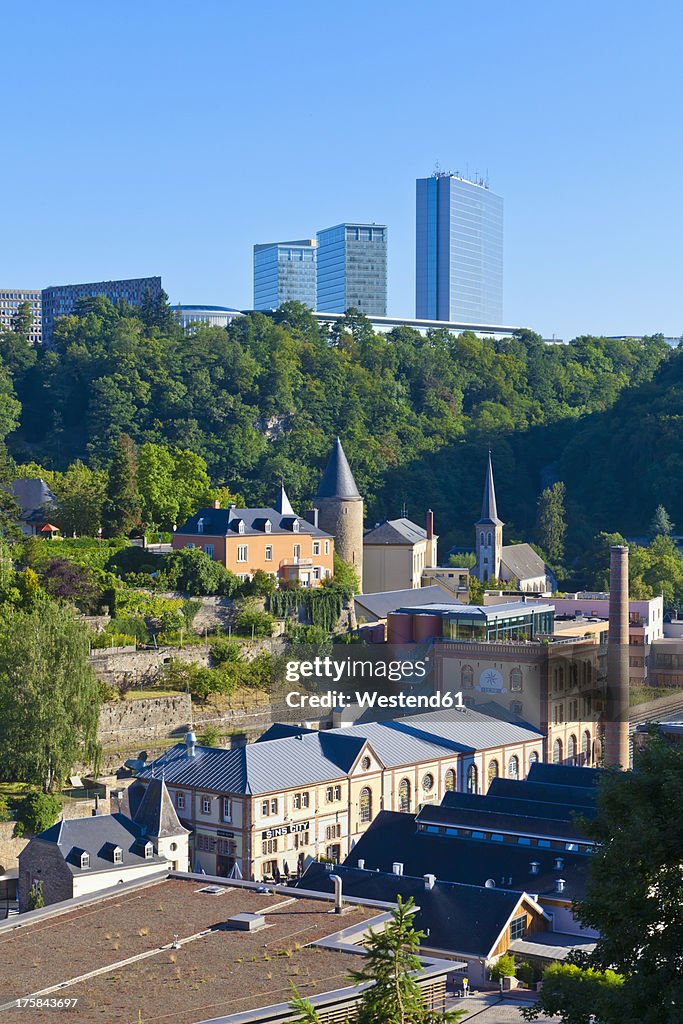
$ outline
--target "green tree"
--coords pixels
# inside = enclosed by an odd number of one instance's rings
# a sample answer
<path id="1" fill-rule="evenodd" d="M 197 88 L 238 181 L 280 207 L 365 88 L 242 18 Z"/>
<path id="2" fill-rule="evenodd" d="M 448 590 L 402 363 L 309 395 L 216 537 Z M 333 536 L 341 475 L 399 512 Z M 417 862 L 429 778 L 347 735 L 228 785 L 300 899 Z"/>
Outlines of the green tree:
<path id="1" fill-rule="evenodd" d="M 107 496 L 104 508 L 104 525 L 107 533 L 112 536 L 121 535 L 128 535 L 140 528 L 142 524 L 140 495 L 138 490 L 137 459 L 135 444 L 128 434 L 120 434 L 109 469 Z"/>
<path id="2" fill-rule="evenodd" d="M 163 571 L 170 585 L 180 591 L 193 595 L 212 595 L 218 593 L 230 597 L 236 590 L 239 584 L 238 578 L 217 561 L 213 560 L 203 551 L 198 548 L 185 548 L 170 553 L 163 561 Z"/>
<path id="3" fill-rule="evenodd" d="M 683 750 L 653 734 L 643 752 L 638 752 L 633 772 L 608 771 L 600 785 L 597 816 L 588 831 L 597 844 L 589 865 L 585 897 L 577 901 L 577 911 L 583 926 L 595 929 L 599 934 L 593 953 L 572 956 L 575 969 L 550 975 L 551 985 L 543 987 L 536 1014 L 525 1010 L 526 1019 L 534 1020 L 539 1012 L 558 1013 L 565 1024 L 587 1024 L 590 1012 L 596 1013 L 599 1024 L 679 1024 L 683 1002 L 683 971 L 680 965 L 681 936 L 683 932 L 683 878 L 680 868 L 680 852 L 683 841 L 683 816 L 678 795 L 683 784 Z"/>
<path id="4" fill-rule="evenodd" d="M 29 301 L 25 301 L 20 303 L 12 318 L 11 325 L 11 329 L 23 340 L 27 343 L 29 342 L 30 334 L 33 323 L 33 315 L 31 309 L 31 305 Z"/>
<path id="5" fill-rule="evenodd" d="M 78 759 L 95 765 L 98 757 L 97 731 L 100 703 L 99 686 L 89 661 L 89 631 L 69 607 L 43 599 L 35 610 L 5 609 L 0 617 L 0 777 L 13 781 L 39 783 L 47 793 L 59 781 L 64 779 Z"/>
<path id="6" fill-rule="evenodd" d="M 102 526 L 104 505 L 107 497 L 107 473 L 102 470 L 93 470 L 78 459 L 63 473 L 56 474 L 51 486 L 57 500 L 54 511 L 59 526 L 65 536 L 75 535 L 96 536 Z"/>
<path id="7" fill-rule="evenodd" d="M 649 533 L 651 538 L 655 538 L 659 536 L 670 536 L 674 530 L 674 526 L 668 513 L 664 506 L 660 504 L 656 509 L 652 520 L 649 527 Z"/>
<path id="8" fill-rule="evenodd" d="M 543 490 L 538 500 L 536 536 L 538 543 L 553 565 L 559 565 L 563 562 L 566 531 L 565 508 L 566 488 L 564 482 L 558 481 L 550 487 Z"/>
<path id="9" fill-rule="evenodd" d="M 514 977 L 516 973 L 514 956 L 511 954 L 502 954 L 490 970 L 490 974 L 491 980 L 496 981 L 506 977 Z"/>
<path id="10" fill-rule="evenodd" d="M 37 880 L 32 886 L 28 896 L 28 904 L 29 910 L 33 910 L 42 909 L 45 905 L 42 889 L 43 884 L 41 880 Z"/>
<path id="11" fill-rule="evenodd" d="M 61 804 L 55 795 L 39 792 L 31 792 L 21 799 L 18 808 L 18 819 L 24 826 L 25 830 L 37 834 L 49 828 L 56 820 L 61 810 Z"/>
<path id="12" fill-rule="evenodd" d="M 11 486 L 16 475 L 16 468 L 8 453 L 0 432 L 0 537 L 5 537 L 11 540 L 20 538 L 21 534 L 18 524 L 20 513 L 20 508 L 11 491 Z"/>
<path id="13" fill-rule="evenodd" d="M 198 741 L 200 745 L 210 747 L 218 747 L 222 738 L 222 735 L 219 729 L 211 725 L 207 725 L 198 736 Z"/>
<path id="14" fill-rule="evenodd" d="M 351 564 L 343 560 L 335 550 L 334 557 L 334 570 L 333 583 L 350 596 L 359 593 L 360 589 L 360 583 L 357 571 Z"/>

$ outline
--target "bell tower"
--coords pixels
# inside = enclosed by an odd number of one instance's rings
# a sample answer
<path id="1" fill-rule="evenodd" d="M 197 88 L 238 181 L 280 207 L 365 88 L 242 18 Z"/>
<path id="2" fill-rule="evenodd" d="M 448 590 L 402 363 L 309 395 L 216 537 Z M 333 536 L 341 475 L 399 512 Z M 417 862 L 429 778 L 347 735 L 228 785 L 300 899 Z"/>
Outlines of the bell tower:
<path id="1" fill-rule="evenodd" d="M 503 522 L 498 518 L 492 464 L 491 452 L 489 450 L 487 472 L 485 483 L 481 516 L 475 525 L 475 543 L 476 561 L 473 574 L 483 583 L 494 577 L 499 577 L 503 540 Z"/>

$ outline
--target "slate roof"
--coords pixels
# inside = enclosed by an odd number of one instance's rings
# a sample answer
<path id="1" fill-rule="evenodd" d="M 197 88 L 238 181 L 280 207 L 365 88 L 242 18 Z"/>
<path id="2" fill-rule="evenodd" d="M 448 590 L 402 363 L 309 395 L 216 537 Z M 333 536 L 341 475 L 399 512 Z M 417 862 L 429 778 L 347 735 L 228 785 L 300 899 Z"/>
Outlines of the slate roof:
<path id="1" fill-rule="evenodd" d="M 145 834 L 158 838 L 163 838 L 189 832 L 181 826 L 164 781 L 160 779 L 152 779 L 147 783 L 139 800 L 133 817 L 136 823 L 144 829 Z M 136 781 L 130 788 L 143 787 Z"/>
<path id="2" fill-rule="evenodd" d="M 527 777 L 529 782 L 548 783 L 555 785 L 590 788 L 597 785 L 601 777 L 604 773 L 599 769 L 577 766 L 537 762 L 531 766 Z"/>
<path id="3" fill-rule="evenodd" d="M 46 512 L 57 502 L 55 496 L 42 478 L 21 478 L 14 481 L 11 486 L 12 493 L 21 508 L 20 521 L 27 522 L 45 522 Z"/>
<path id="4" fill-rule="evenodd" d="M 427 536 L 426 530 L 406 518 L 400 518 L 393 520 L 388 520 L 365 532 L 363 540 L 364 544 L 411 546 L 418 542 L 425 540 Z"/>
<path id="5" fill-rule="evenodd" d="M 501 814 L 526 818 L 532 817 L 536 821 L 548 819 L 553 822 L 572 822 L 579 818 L 593 819 L 598 811 L 595 806 L 584 806 L 566 803 L 530 801 L 521 797 L 516 799 L 508 795 L 495 796 L 490 791 L 485 795 L 463 793 L 452 791 L 446 792 L 442 799 L 441 808 L 466 809 L 475 809 L 482 807 Z"/>
<path id="6" fill-rule="evenodd" d="M 522 544 L 508 545 L 501 547 L 501 562 L 516 579 L 521 580 L 539 577 L 546 575 L 546 568 L 543 560 L 529 544 L 523 543 Z"/>
<path id="7" fill-rule="evenodd" d="M 218 536 L 248 537 L 253 535 L 266 536 L 265 523 L 270 520 L 272 535 L 295 535 L 293 525 L 296 520 L 299 524 L 299 534 L 310 535 L 323 538 L 327 538 L 331 536 L 313 525 L 303 518 L 295 515 L 282 514 L 274 508 L 237 508 L 233 506 L 225 509 L 201 508 L 176 530 L 178 535 Z M 199 519 L 203 520 L 203 528 L 200 534 L 198 526 Z M 245 526 L 241 534 L 238 527 L 241 521 Z"/>
<path id="8" fill-rule="evenodd" d="M 145 770 L 139 773 L 140 778 L 164 777 L 167 784 L 182 785 L 222 792 L 257 794 L 340 779 L 347 775 L 367 740 L 375 754 L 386 767 L 396 767 L 444 757 L 449 752 L 470 752 L 540 738 L 542 733 L 531 726 L 489 716 L 469 708 L 455 713 L 431 713 L 382 722 L 370 722 L 342 728 L 285 736 L 228 750 L 197 745 L 194 758 L 189 757 L 184 743 L 179 743 L 165 752 Z"/>
<path id="9" fill-rule="evenodd" d="M 466 796 L 471 796 L 479 802 L 466 806 L 432 805 L 428 804 L 422 807 L 416 818 L 418 825 L 433 824 L 439 826 L 460 827 L 517 836 L 521 835 L 571 841 L 586 841 L 584 830 L 577 822 L 548 818 L 538 818 L 534 816 L 532 807 L 529 814 L 523 814 L 521 808 L 516 811 L 513 806 L 509 811 L 495 810 L 486 806 L 487 797 L 479 797 L 474 794 L 460 794 Z"/>
<path id="10" fill-rule="evenodd" d="M 530 781 L 513 780 L 497 777 L 491 781 L 488 791 L 489 795 L 509 797 L 530 803 L 537 801 L 548 803 L 562 803 L 572 807 L 579 811 L 584 807 L 595 807 L 597 792 L 593 787 L 557 785 Z"/>
<path id="11" fill-rule="evenodd" d="M 421 878 L 425 873 L 432 873 L 440 880 L 483 886 L 491 878 L 496 887 L 568 901 L 583 894 L 590 854 L 439 834 L 417 830 L 415 818 L 411 813 L 380 811 L 368 829 L 360 838 L 344 862 L 346 866 L 357 867 L 358 859 L 364 859 L 366 869 L 392 872 L 394 862 L 402 862 L 405 875 Z M 563 894 L 556 893 L 556 881 L 560 876 L 566 881 Z M 531 862 L 540 864 L 538 875 L 531 873 Z M 554 866 L 557 858 L 563 858 L 563 867 L 559 871 Z"/>
<path id="12" fill-rule="evenodd" d="M 419 909 L 414 918 L 416 928 L 430 931 L 427 939 L 423 940 L 425 945 L 465 955 L 487 957 L 492 951 L 501 933 L 523 898 L 520 892 L 450 882 L 438 881 L 431 890 L 426 889 L 423 878 L 352 868 L 345 865 L 334 868 L 334 874 L 341 876 L 343 893 L 353 897 L 383 901 L 395 901 L 399 893 L 405 900 L 412 896 Z M 325 864 L 312 863 L 297 884 L 299 888 L 328 893 L 335 891 Z"/>
<path id="13" fill-rule="evenodd" d="M 320 482 L 316 497 L 320 499 L 326 498 L 361 499 L 360 495 L 340 440 L 338 437 Z"/>
<path id="14" fill-rule="evenodd" d="M 400 608 L 411 608 L 433 603 L 438 600 L 442 605 L 454 605 L 458 603 L 455 597 L 437 585 L 430 585 L 425 587 L 411 589 L 356 595 L 354 599 L 357 613 L 362 613 L 366 611 L 377 619 L 385 619 L 389 613 Z"/>
<path id="15" fill-rule="evenodd" d="M 486 476 L 483 496 L 481 517 L 476 525 L 503 525 L 501 520 L 498 518 L 491 454 L 489 450 Z"/>
<path id="16" fill-rule="evenodd" d="M 61 820 L 36 836 L 30 842 L 55 843 L 72 874 L 77 875 L 102 871 L 119 870 L 123 867 L 138 866 L 142 864 L 158 864 L 160 869 L 168 863 L 166 859 L 155 854 L 148 858 L 144 857 L 144 846 L 148 839 L 142 827 L 123 814 L 118 813 L 110 815 L 97 815 L 86 818 L 78 818 Z M 87 852 L 90 856 L 90 863 L 88 868 L 80 868 L 80 852 Z M 123 856 L 122 863 L 114 864 L 112 851 L 117 846 L 121 848 Z"/>

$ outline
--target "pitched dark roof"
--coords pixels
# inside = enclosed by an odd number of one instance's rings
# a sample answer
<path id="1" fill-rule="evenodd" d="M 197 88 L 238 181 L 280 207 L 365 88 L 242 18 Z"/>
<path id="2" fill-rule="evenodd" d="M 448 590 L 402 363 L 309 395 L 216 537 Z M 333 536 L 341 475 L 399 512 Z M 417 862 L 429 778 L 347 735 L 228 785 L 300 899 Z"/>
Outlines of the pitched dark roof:
<path id="1" fill-rule="evenodd" d="M 266 731 L 255 740 L 257 743 L 271 740 L 300 735 L 304 733 L 310 733 L 316 730 L 297 725 L 286 723 L 273 723 Z"/>
<path id="2" fill-rule="evenodd" d="M 499 777 L 492 780 L 489 787 L 488 794 L 495 796 L 509 797 L 531 803 L 535 801 L 550 803 L 563 804 L 574 807 L 578 810 L 586 806 L 590 807 L 595 805 L 596 797 L 596 789 L 583 786 L 571 786 L 537 782 L 527 780 L 519 781 Z"/>
<path id="3" fill-rule="evenodd" d="M 189 832 L 181 826 L 166 787 L 165 782 L 161 779 L 151 779 L 147 784 L 134 816 L 135 823 L 143 828 L 144 834 L 158 838 L 173 836 Z"/>
<path id="4" fill-rule="evenodd" d="M 481 517 L 476 525 L 503 525 L 501 520 L 498 518 L 492 465 L 491 452 L 489 451 L 487 468 L 482 505 Z"/>
<path id="5" fill-rule="evenodd" d="M 425 529 L 406 518 L 401 518 L 393 520 L 388 520 L 365 532 L 363 540 L 364 544 L 410 546 L 426 539 L 427 534 Z"/>
<path id="6" fill-rule="evenodd" d="M 430 931 L 425 945 L 465 955 L 487 957 L 492 951 L 502 931 L 522 899 L 522 893 L 456 883 L 439 881 L 430 889 L 426 889 L 424 879 L 348 867 L 334 867 L 334 873 L 341 877 L 343 894 L 363 899 L 394 902 L 399 894 L 405 900 L 412 896 L 419 909 L 414 918 L 416 928 Z M 323 864 L 312 863 L 299 881 L 298 888 L 327 893 L 335 891 L 328 871 Z"/>
<path id="7" fill-rule="evenodd" d="M 266 523 L 270 522 L 272 535 L 295 535 L 293 527 L 296 520 L 299 525 L 299 534 L 325 538 L 330 536 L 301 517 L 291 514 L 282 514 L 274 508 L 237 508 L 233 506 L 226 509 L 201 508 L 176 530 L 178 535 L 221 536 L 266 536 Z M 244 528 L 241 534 L 239 527 L 241 522 Z M 202 519 L 202 529 L 200 533 L 199 524 Z"/>
<path id="8" fill-rule="evenodd" d="M 583 895 L 590 854 L 505 842 L 488 841 L 418 830 L 414 816 L 409 813 L 381 811 L 344 861 L 345 865 L 357 867 L 359 858 L 364 859 L 365 869 L 392 872 L 394 862 L 402 862 L 404 874 L 419 878 L 430 872 L 442 881 L 453 881 L 482 887 L 490 878 L 498 888 L 536 894 L 540 897 L 569 899 Z M 561 898 L 556 892 L 556 881 L 560 876 L 566 881 Z M 539 863 L 539 874 L 531 874 L 531 862 Z M 554 868 L 557 857 L 563 860 L 562 870 Z"/>
<path id="9" fill-rule="evenodd" d="M 320 483 L 316 497 L 320 499 L 327 498 L 360 499 L 361 497 L 339 438 L 337 438 Z"/>
<path id="10" fill-rule="evenodd" d="M 378 619 L 385 619 L 389 612 L 395 611 L 400 608 L 408 608 L 431 604 L 437 602 L 448 605 L 454 605 L 458 603 L 456 597 L 435 584 L 424 587 L 371 594 L 367 593 L 356 595 L 354 599 L 357 615 L 366 612 Z"/>
<path id="11" fill-rule="evenodd" d="M 528 775 L 528 782 L 549 783 L 555 785 L 590 788 L 597 785 L 603 773 L 600 769 L 576 766 L 537 762 L 531 766 Z"/>
<path id="12" fill-rule="evenodd" d="M 501 550 L 501 562 L 516 579 L 521 580 L 539 577 L 546 575 L 546 567 L 544 561 L 528 543 L 503 546 Z"/>
<path id="13" fill-rule="evenodd" d="M 20 521 L 29 522 L 45 522 L 46 514 L 56 502 L 56 497 L 42 478 L 21 478 L 14 481 L 11 486 L 12 493 L 21 508 Z"/>
<path id="14" fill-rule="evenodd" d="M 467 808 L 476 809 L 480 807 L 506 815 L 518 816 L 523 818 L 532 817 L 536 821 L 543 819 L 568 823 L 580 818 L 592 819 L 597 813 L 597 807 L 554 802 L 529 801 L 523 798 L 515 799 L 509 796 L 494 796 L 490 791 L 485 795 L 473 794 L 451 791 L 444 794 L 441 804 L 442 808 Z"/>
<path id="15" fill-rule="evenodd" d="M 111 815 L 96 815 L 91 817 L 62 820 L 36 836 L 29 843 L 48 843 L 55 844 L 73 875 L 112 870 L 138 865 L 156 863 L 162 868 L 167 863 L 166 859 L 155 854 L 148 858 L 144 857 L 144 846 L 148 839 L 139 825 L 123 814 L 118 813 Z M 80 868 L 80 852 L 87 852 L 90 858 L 89 867 Z M 120 864 L 113 863 L 113 851 L 117 846 L 122 850 L 123 858 Z"/>
<path id="16" fill-rule="evenodd" d="M 467 828 L 517 836 L 521 835 L 525 836 L 563 840 L 585 840 L 585 831 L 577 822 L 545 817 L 537 817 L 533 815 L 533 808 L 529 809 L 529 814 L 523 814 L 521 808 L 515 811 L 514 804 L 522 801 L 510 801 L 511 806 L 508 811 L 496 810 L 486 806 L 487 797 L 479 797 L 474 794 L 460 794 L 467 797 L 471 795 L 474 799 L 470 806 L 434 805 L 428 804 L 422 807 L 416 818 L 418 826 L 431 825 Z"/>

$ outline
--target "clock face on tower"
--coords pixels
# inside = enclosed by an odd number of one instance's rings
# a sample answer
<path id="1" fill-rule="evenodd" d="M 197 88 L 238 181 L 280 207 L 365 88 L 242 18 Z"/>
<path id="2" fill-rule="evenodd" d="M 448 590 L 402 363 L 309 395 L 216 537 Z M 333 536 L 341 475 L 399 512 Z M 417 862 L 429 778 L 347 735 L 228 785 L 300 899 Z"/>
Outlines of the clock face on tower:
<path id="1" fill-rule="evenodd" d="M 479 678 L 479 682 L 475 689 L 487 693 L 501 693 L 506 691 L 502 674 L 497 669 L 491 668 L 487 668 L 482 671 Z"/>

